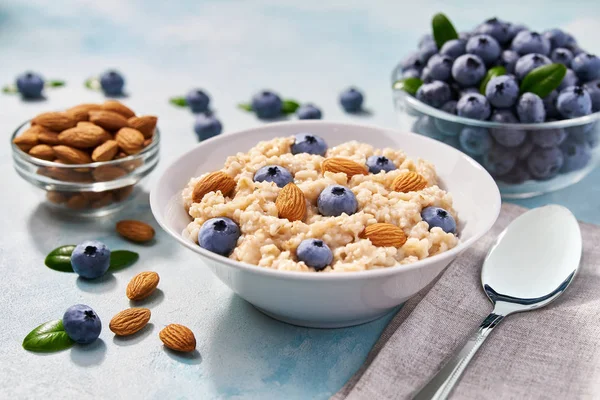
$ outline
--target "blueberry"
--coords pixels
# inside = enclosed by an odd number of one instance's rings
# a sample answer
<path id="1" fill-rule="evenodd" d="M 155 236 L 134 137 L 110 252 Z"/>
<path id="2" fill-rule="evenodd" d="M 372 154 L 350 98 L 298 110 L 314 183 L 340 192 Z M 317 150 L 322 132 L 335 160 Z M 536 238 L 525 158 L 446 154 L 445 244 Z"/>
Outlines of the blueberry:
<path id="1" fill-rule="evenodd" d="M 199 141 L 202 141 L 211 138 L 220 134 L 222 130 L 222 124 L 218 119 L 213 116 L 209 116 L 202 114 L 197 116 L 194 126 L 194 130 L 198 137 Z"/>
<path id="2" fill-rule="evenodd" d="M 425 115 L 420 116 L 413 124 L 412 128 L 412 132 L 418 133 L 433 138 L 440 139 L 442 134 L 439 130 L 435 122 L 435 118 Z"/>
<path id="3" fill-rule="evenodd" d="M 441 136 L 438 140 L 454 148 L 458 149 L 462 148 L 458 137 L 456 136 Z"/>
<path id="4" fill-rule="evenodd" d="M 512 41 L 514 38 L 519 32 L 528 30 L 528 29 L 525 25 L 521 24 L 508 24 L 509 37 L 509 41 Z"/>
<path id="5" fill-rule="evenodd" d="M 357 112 L 361 110 L 364 99 L 363 94 L 355 88 L 349 88 L 341 93 L 340 98 L 340 102 L 344 110 L 349 113 L 353 113 Z"/>
<path id="6" fill-rule="evenodd" d="M 461 86 L 466 87 L 475 86 L 483 79 L 487 72 L 483 60 L 478 56 L 471 54 L 466 54 L 458 57 L 455 61 L 452 68 L 452 76 Z"/>
<path id="7" fill-rule="evenodd" d="M 496 61 L 500 56 L 502 50 L 501 49 L 498 41 L 489 35 L 480 34 L 474 36 L 469 39 L 466 45 L 466 49 L 467 53 L 474 54 L 478 56 L 483 60 L 485 64 L 490 65 Z"/>
<path id="8" fill-rule="evenodd" d="M 527 161 L 528 168 L 533 178 L 543 180 L 550 179 L 558 174 L 564 162 L 564 157 L 562 151 L 558 148 L 554 147 L 548 149 L 538 148 L 533 150 Z"/>
<path id="9" fill-rule="evenodd" d="M 74 271 L 81 277 L 89 279 L 94 279 L 103 276 L 107 271 L 110 264 L 110 251 L 103 242 L 92 240 L 88 240 L 76 246 L 71 255 L 71 263 Z"/>
<path id="10" fill-rule="evenodd" d="M 523 56 L 518 59 L 515 65 L 515 74 L 519 80 L 523 80 L 527 74 L 536 68 L 546 65 L 551 64 L 551 60 L 547 57 L 541 54 L 534 53 L 532 54 L 528 54 Z"/>
<path id="11" fill-rule="evenodd" d="M 568 49 L 564 48 L 555 48 L 552 52 L 550 57 L 551 61 L 555 63 L 559 63 L 569 67 L 571 66 L 571 63 L 574 57 L 573 53 Z"/>
<path id="12" fill-rule="evenodd" d="M 457 115 L 457 101 L 453 100 L 446 102 L 441 108 L 441 110 L 454 115 Z"/>
<path id="13" fill-rule="evenodd" d="M 320 109 L 315 106 L 311 104 L 307 104 L 300 106 L 296 112 L 298 119 L 304 120 L 308 120 L 321 119 L 322 117 L 322 113 Z"/>
<path id="14" fill-rule="evenodd" d="M 568 87 L 573 86 L 577 86 L 578 84 L 578 78 L 574 71 L 570 69 L 567 69 L 566 73 L 563 79 L 557 89 L 558 93 L 559 92 Z"/>
<path id="15" fill-rule="evenodd" d="M 451 78 L 451 70 L 453 63 L 453 59 L 448 56 L 438 54 L 434 54 L 429 60 L 426 67 L 430 70 L 429 75 L 433 80 L 446 81 Z"/>
<path id="16" fill-rule="evenodd" d="M 32 99 L 41 97 L 42 92 L 44 87 L 44 79 L 38 74 L 31 72 L 27 72 L 17 77 L 16 84 L 18 90 L 21 95 L 25 98 Z"/>
<path id="17" fill-rule="evenodd" d="M 453 136 L 457 136 L 460 132 L 463 127 L 463 124 L 451 121 L 446 120 L 441 118 L 434 118 L 434 122 L 437 128 L 441 134 L 446 135 Z M 440 109 L 452 115 L 457 115 L 456 105 L 458 101 L 452 100 L 444 104 Z"/>
<path id="18" fill-rule="evenodd" d="M 564 129 L 568 133 L 569 139 L 574 140 L 579 143 L 583 143 L 588 142 L 588 138 L 594 127 L 594 123 L 581 124 L 583 125 L 571 126 Z"/>
<path id="19" fill-rule="evenodd" d="M 600 111 L 600 79 L 588 82 L 584 84 L 584 88 L 588 93 L 590 97 L 592 105 L 592 112 L 596 112 Z"/>
<path id="20" fill-rule="evenodd" d="M 570 172 L 582 169 L 588 164 L 592 156 L 590 146 L 586 143 L 578 143 L 572 140 L 564 141 L 560 147 L 563 154 L 563 158 L 564 160 L 561 172 Z"/>
<path id="21" fill-rule="evenodd" d="M 535 147 L 532 141 L 528 140 L 525 140 L 521 145 L 514 149 L 517 160 L 521 161 L 526 160 L 533 149 Z"/>
<path id="22" fill-rule="evenodd" d="M 449 233 L 456 234 L 456 223 L 454 219 L 450 213 L 444 209 L 439 207 L 430 206 L 425 208 L 421 212 L 421 217 L 429 226 L 430 230 L 435 227 L 441 228 L 444 232 Z"/>
<path id="23" fill-rule="evenodd" d="M 501 66 L 505 67 L 507 73 L 511 74 L 514 73 L 516 63 L 520 57 L 515 51 L 511 50 L 504 50 L 501 54 L 498 63 Z"/>
<path id="24" fill-rule="evenodd" d="M 586 52 L 581 48 L 577 45 L 568 45 L 566 48 L 571 51 L 574 57 Z"/>
<path id="25" fill-rule="evenodd" d="M 305 153 L 323 156 L 324 157 L 328 147 L 325 141 L 321 137 L 311 134 L 305 133 L 301 133 L 294 136 L 295 140 L 291 147 L 291 153 L 295 155 L 296 154 Z"/>
<path id="26" fill-rule="evenodd" d="M 494 38 L 498 43 L 503 44 L 507 43 L 511 38 L 511 34 L 508 24 L 496 18 L 492 18 L 487 20 L 476 28 L 475 32 L 479 34 L 485 34 L 490 36 Z"/>
<path id="27" fill-rule="evenodd" d="M 113 70 L 109 70 L 101 75 L 100 80 L 101 88 L 105 94 L 111 96 L 115 96 L 122 95 L 125 81 L 121 74 Z"/>
<path id="28" fill-rule="evenodd" d="M 437 45 L 433 42 L 429 42 L 420 47 L 419 54 L 418 56 L 420 61 L 425 64 L 426 64 L 431 57 L 438 52 L 438 50 Z"/>
<path id="29" fill-rule="evenodd" d="M 531 176 L 527 168 L 521 164 L 517 164 L 513 169 L 506 174 L 503 175 L 497 178 L 504 182 L 511 184 L 521 184 L 525 182 L 531 178 Z"/>
<path id="30" fill-rule="evenodd" d="M 548 148 L 555 147 L 559 145 L 564 142 L 567 136 L 567 132 L 561 128 L 555 128 L 551 129 L 535 130 L 530 132 L 530 137 L 533 143 L 539 147 L 544 148 Z"/>
<path id="31" fill-rule="evenodd" d="M 491 137 L 487 129 L 479 127 L 472 127 L 466 126 L 461 131 L 459 135 L 459 141 L 462 149 L 470 155 L 475 156 L 483 155 L 491 149 L 493 142 Z"/>
<path id="32" fill-rule="evenodd" d="M 282 106 L 282 101 L 280 97 L 276 94 L 268 90 L 264 90 L 255 95 L 252 99 L 252 109 L 256 114 L 258 118 L 263 119 L 273 119 L 277 118 L 281 116 Z"/>
<path id="33" fill-rule="evenodd" d="M 500 176 L 508 173 L 516 165 L 516 155 L 508 149 L 500 145 L 496 145 L 484 155 L 483 162 L 484 167 L 494 176 Z"/>
<path id="34" fill-rule="evenodd" d="M 350 189 L 340 185 L 332 185 L 325 188 L 318 196 L 317 204 L 319 212 L 324 216 L 338 216 L 344 213 L 350 215 L 354 214 L 357 211 L 358 205 L 355 195 Z"/>
<path id="35" fill-rule="evenodd" d="M 401 67 L 402 71 L 405 71 L 409 69 L 414 69 L 420 72 L 424 67 L 425 63 L 420 61 L 418 52 L 414 52 L 416 53 L 409 54 L 401 63 Z"/>
<path id="36" fill-rule="evenodd" d="M 77 343 L 82 344 L 88 344 L 94 342 L 99 336 L 101 332 L 102 326 L 100 318 L 93 309 L 86 305 L 78 304 L 68 308 L 64 314 L 62 319 L 64 330 L 71 339 Z"/>
<path id="37" fill-rule="evenodd" d="M 561 48 L 569 44 L 569 37 L 562 30 L 554 28 L 543 33 L 543 35 L 548 41 L 549 39 L 550 44 L 553 49 Z"/>
<path id="38" fill-rule="evenodd" d="M 502 146 L 513 148 L 522 145 L 526 138 L 527 133 L 525 130 L 505 127 L 499 128 L 491 128 L 490 133 L 495 140 Z M 492 114 L 489 121 L 505 124 L 518 124 L 519 122 L 517 118 L 512 111 L 497 109 Z"/>
<path id="39" fill-rule="evenodd" d="M 240 237 L 240 228 L 235 222 L 228 218 L 224 217 L 217 218 L 213 218 L 205 221 L 198 233 L 198 243 L 200 247 L 217 254 L 227 257 L 231 254 L 236 246 L 238 238 Z"/>
<path id="40" fill-rule="evenodd" d="M 486 87 L 485 93 L 486 97 L 491 105 L 498 108 L 505 108 L 512 107 L 516 102 L 519 95 L 519 86 L 516 80 L 508 75 L 502 75 L 490 79 Z"/>
<path id="41" fill-rule="evenodd" d="M 420 75 L 420 78 L 423 83 L 430 83 L 434 81 L 433 77 L 431 75 L 431 70 L 426 66 L 422 71 Z"/>
<path id="42" fill-rule="evenodd" d="M 560 115 L 556 107 L 556 101 L 558 97 L 558 92 L 557 90 L 553 90 L 549 95 L 544 98 L 543 97 L 543 102 L 546 112 L 546 117 L 549 118 L 558 118 Z"/>
<path id="43" fill-rule="evenodd" d="M 571 67 L 580 79 L 584 82 L 591 81 L 596 79 L 600 79 L 600 58 L 594 55 L 586 53 L 583 53 L 576 56 L 571 63 Z"/>
<path id="44" fill-rule="evenodd" d="M 511 46 L 512 49 L 521 55 L 536 53 L 544 55 L 549 55 L 551 48 L 549 40 L 538 33 L 526 30 L 518 32 L 512 41 Z"/>
<path id="45" fill-rule="evenodd" d="M 401 75 L 396 79 L 394 79 L 394 81 L 399 79 L 414 78 L 420 78 L 421 76 L 421 70 L 418 70 L 414 68 L 410 68 L 412 69 L 408 69 L 401 73 Z"/>
<path id="46" fill-rule="evenodd" d="M 541 98 L 535 94 L 527 92 L 522 95 L 519 99 L 517 103 L 516 109 L 519 120 L 522 123 L 539 123 L 544 121 L 546 117 L 545 109 L 543 102 Z"/>
<path id="47" fill-rule="evenodd" d="M 477 93 L 473 93 L 461 97 L 457 104 L 457 114 L 462 117 L 480 120 L 485 120 L 489 118 L 491 111 L 489 103 L 485 96 Z"/>
<path id="48" fill-rule="evenodd" d="M 422 35 L 418 42 L 418 48 L 421 48 L 428 44 L 435 43 L 434 39 L 432 35 L 433 34 L 426 34 Z"/>
<path id="49" fill-rule="evenodd" d="M 447 41 L 440 50 L 440 54 L 454 59 L 466 53 L 466 41 L 459 39 L 455 39 Z"/>
<path id="50" fill-rule="evenodd" d="M 308 266 L 313 268 L 317 271 L 323 270 L 326 267 L 333 261 L 333 255 L 331 249 L 322 240 L 314 239 L 306 239 L 301 242 L 296 251 L 296 253 L 298 260 L 303 262 Z"/>
<path id="51" fill-rule="evenodd" d="M 590 114 L 592 111 L 592 104 L 590 95 L 582 86 L 572 86 L 564 89 L 560 92 L 556 102 L 559 113 L 565 118 L 574 118 Z"/>
<path id="52" fill-rule="evenodd" d="M 291 173 L 285 168 L 281 166 L 275 165 L 267 165 L 257 170 L 253 178 L 255 182 L 270 182 L 275 183 L 278 187 L 282 188 L 288 184 L 288 183 L 293 182 L 293 177 Z"/>
<path id="53" fill-rule="evenodd" d="M 382 156 L 374 155 L 367 158 L 366 164 L 368 168 L 370 173 L 377 174 L 382 171 L 387 172 L 397 169 L 396 165 L 386 157 Z"/>
<path id="54" fill-rule="evenodd" d="M 186 94 L 186 101 L 190 109 L 194 113 L 202 113 L 207 112 L 209 108 L 210 98 L 205 92 L 200 89 L 193 89 Z"/>
<path id="55" fill-rule="evenodd" d="M 440 108 L 440 107 L 451 99 L 451 93 L 450 88 L 445 82 L 439 81 L 434 81 L 430 83 L 425 83 L 420 86 L 416 94 L 416 98 L 424 103 L 436 108 Z"/>
<path id="56" fill-rule="evenodd" d="M 465 88 L 459 92 L 459 98 L 460 98 L 469 94 L 479 94 L 480 92 L 479 88 L 475 87 L 467 87 L 469 88 Z"/>
<path id="57" fill-rule="evenodd" d="M 459 39 L 464 41 L 466 45 L 466 41 L 474 34 L 472 32 L 468 32 L 464 31 L 459 33 Z"/>

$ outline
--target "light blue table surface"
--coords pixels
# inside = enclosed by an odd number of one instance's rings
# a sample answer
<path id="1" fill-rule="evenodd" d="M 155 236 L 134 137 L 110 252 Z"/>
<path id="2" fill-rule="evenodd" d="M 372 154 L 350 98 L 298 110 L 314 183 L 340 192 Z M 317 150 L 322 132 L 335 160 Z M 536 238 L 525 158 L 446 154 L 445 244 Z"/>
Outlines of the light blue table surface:
<path id="1" fill-rule="evenodd" d="M 113 66 L 127 76 L 128 104 L 137 111 L 159 115 L 163 137 L 160 165 L 144 185 L 147 192 L 155 179 L 172 160 L 196 142 L 191 113 L 168 105 L 167 99 L 197 86 L 207 89 L 227 133 L 262 123 L 234 106 L 262 88 L 271 88 L 288 97 L 321 105 L 326 119 L 397 126 L 389 87 L 390 71 L 402 56 L 413 49 L 435 11 L 445 11 L 460 29 L 468 29 L 491 15 L 526 23 L 537 30 L 558 26 L 573 32 L 583 47 L 599 53 L 600 11 L 597 1 L 507 1 L 484 5 L 482 1 L 441 2 L 422 0 L 417 2 L 282 0 L 238 1 L 164 1 L 4 0 L 0 5 L 0 84 L 10 83 L 18 73 L 31 68 L 50 78 L 67 79 L 68 87 L 47 92 L 46 102 L 24 103 L 16 96 L 0 95 L 0 124 L 4 137 L 0 152 L 0 174 L 2 178 L 0 256 L 0 398 L 141 398 L 324 399 L 336 392 L 361 364 L 391 317 L 349 329 L 323 330 L 294 327 L 270 319 L 233 294 L 212 275 L 197 258 L 159 230 L 150 213 L 146 195 L 142 195 L 133 206 L 114 216 L 90 222 L 61 218 L 41 206 L 42 194 L 18 177 L 12 166 L 8 136 L 18 124 L 39 112 L 103 99 L 100 94 L 83 89 L 83 79 Z M 43 260 L 48 251 L 60 245 L 79 242 L 90 237 L 104 241 L 112 248 L 132 249 L 142 254 L 138 264 L 92 283 L 44 267 Z M 32 328 L 47 320 L 59 318 L 67 307 L 76 303 L 90 304 L 99 314 L 105 326 L 99 341 L 92 345 L 47 355 L 30 353 L 21 348 L 21 341 Z M 160 291 L 148 304 L 153 313 L 151 326 L 131 340 L 115 339 L 107 326 L 113 314 L 129 306 L 123 290 L 132 276 L 144 270 L 157 270 L 161 276 Z M 517 202 L 529 208 L 553 202 L 566 205 L 582 220 L 600 224 L 600 171 L 596 171 L 576 185 L 551 194 Z M 163 350 L 157 333 L 167 323 L 182 323 L 195 331 L 199 351 L 187 358 Z M 152 222 L 158 231 L 155 245 L 135 246 L 118 238 L 113 230 L 115 220 L 132 217 Z M 337 93 L 351 84 L 365 90 L 367 107 L 374 112 L 372 117 L 347 117 L 337 105 Z"/>

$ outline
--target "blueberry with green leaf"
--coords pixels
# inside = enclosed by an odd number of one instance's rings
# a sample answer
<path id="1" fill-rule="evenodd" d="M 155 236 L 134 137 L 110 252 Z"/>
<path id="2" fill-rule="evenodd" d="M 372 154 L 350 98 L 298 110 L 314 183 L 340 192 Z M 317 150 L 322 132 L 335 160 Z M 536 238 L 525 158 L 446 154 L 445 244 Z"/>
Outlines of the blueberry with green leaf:
<path id="1" fill-rule="evenodd" d="M 194 113 L 203 113 L 209 111 L 210 97 L 201 89 L 192 89 L 187 93 L 185 98 L 186 104 L 190 109 Z"/>
<path id="2" fill-rule="evenodd" d="M 45 264 L 47 267 L 57 271 L 66 272 L 75 272 L 71 260 L 72 254 L 77 246 L 73 245 L 65 245 L 55 249 L 48 254 L 45 260 Z M 139 258 L 139 254 L 128 250 L 116 250 L 110 252 L 109 262 L 109 266 L 108 270 L 114 272 L 120 270 L 129 266 L 136 262 Z"/>
<path id="3" fill-rule="evenodd" d="M 101 277 L 107 272 L 110 265 L 110 251 L 104 243 L 93 240 L 85 241 L 77 246 L 76 246 L 71 255 L 71 263 L 74 271 L 83 278 L 89 279 L 93 279 Z"/>
<path id="4" fill-rule="evenodd" d="M 81 304 L 77 304 L 68 308 L 64 314 L 62 320 L 65 331 L 70 338 L 77 343 L 82 344 L 89 344 L 95 341 L 100 335 L 102 328 L 101 320 L 94 310 L 89 306 Z"/>
<path id="5" fill-rule="evenodd" d="M 105 95 L 112 96 L 120 96 L 123 94 L 123 90 L 125 82 L 124 77 L 120 73 L 115 70 L 108 70 L 100 76 L 100 84 L 101 88 Z"/>
<path id="6" fill-rule="evenodd" d="M 32 72 L 27 72 L 17 77 L 16 82 L 16 86 L 19 92 L 24 98 L 29 99 L 41 98 L 45 83 L 43 78 L 39 74 Z"/>
<path id="7" fill-rule="evenodd" d="M 445 43 L 450 40 L 458 39 L 459 37 L 457 32 L 450 20 L 442 13 L 437 13 L 432 19 L 432 28 L 434 41 L 438 48 L 442 48 Z"/>

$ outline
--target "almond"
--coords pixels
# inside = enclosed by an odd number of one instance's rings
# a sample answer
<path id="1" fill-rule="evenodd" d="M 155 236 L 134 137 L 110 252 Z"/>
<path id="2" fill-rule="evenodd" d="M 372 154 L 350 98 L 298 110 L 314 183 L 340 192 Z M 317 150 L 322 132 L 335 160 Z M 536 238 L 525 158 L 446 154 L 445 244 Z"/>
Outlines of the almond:
<path id="1" fill-rule="evenodd" d="M 143 144 L 143 147 L 146 147 L 152 143 L 153 139 L 151 138 L 147 139 L 146 139 Z"/>
<path id="2" fill-rule="evenodd" d="M 131 300 L 137 301 L 146 298 L 152 294 L 158 285 L 160 279 L 158 273 L 151 271 L 146 271 L 140 273 L 133 277 L 127 286 L 126 291 L 127 297 Z"/>
<path id="3" fill-rule="evenodd" d="M 49 167 L 45 168 L 40 168 L 37 172 L 41 175 L 45 176 L 61 181 L 67 182 L 86 183 L 90 183 L 94 182 L 89 173 L 77 171 L 77 170 L 58 167 Z"/>
<path id="4" fill-rule="evenodd" d="M 130 185 L 113 191 L 113 196 L 115 200 L 119 202 L 122 201 L 126 200 L 132 193 L 134 188 L 133 185 Z"/>
<path id="5" fill-rule="evenodd" d="M 66 206 L 69 208 L 76 210 L 84 209 L 88 205 L 88 201 L 80 194 L 76 194 L 73 196 L 67 201 Z"/>
<path id="6" fill-rule="evenodd" d="M 102 139 L 101 143 L 103 143 L 109 140 L 113 140 L 114 138 L 112 134 L 107 131 L 103 128 L 91 122 L 86 121 L 82 121 L 77 123 L 77 127 L 81 127 L 93 129 L 98 129 L 98 128 L 102 129 L 103 133 L 102 134 Z"/>
<path id="7" fill-rule="evenodd" d="M 160 331 L 159 335 L 160 339 L 166 347 L 172 350 L 183 352 L 190 352 L 195 350 L 196 346 L 196 340 L 192 331 L 188 328 L 182 325 L 176 324 L 170 324 Z"/>
<path id="8" fill-rule="evenodd" d="M 138 117 L 132 117 L 128 119 L 129 126 L 138 130 L 143 134 L 145 138 L 150 138 L 153 136 L 157 123 L 157 117 L 153 116 L 142 116 Z"/>
<path id="9" fill-rule="evenodd" d="M 99 182 L 103 182 L 115 180 L 128 174 L 127 171 L 117 166 L 111 165 L 101 165 L 92 170 L 92 175 L 95 181 Z"/>
<path id="10" fill-rule="evenodd" d="M 109 192 L 105 192 L 102 197 L 101 197 L 97 200 L 91 202 L 90 207 L 94 209 L 102 208 L 107 206 L 113 202 L 114 198 L 113 199 L 113 194 Z"/>
<path id="11" fill-rule="evenodd" d="M 112 160 L 118 152 L 118 143 L 114 140 L 108 140 L 94 149 L 91 156 L 92 160 L 96 162 L 102 162 Z"/>
<path id="12" fill-rule="evenodd" d="M 368 172 L 367 168 L 363 165 L 357 163 L 349 159 L 343 158 L 328 158 L 323 161 L 321 166 L 324 173 L 326 171 L 334 173 L 345 173 L 349 179 L 355 175 L 366 175 Z"/>
<path id="13" fill-rule="evenodd" d="M 287 219 L 290 221 L 303 220 L 306 213 L 306 201 L 303 192 L 293 182 L 289 183 L 280 190 L 275 203 L 278 211 L 279 218 Z"/>
<path id="14" fill-rule="evenodd" d="M 67 164 L 84 164 L 91 163 L 92 160 L 88 153 L 68 146 L 63 145 L 53 146 L 56 155 L 59 159 Z"/>
<path id="15" fill-rule="evenodd" d="M 89 111 L 89 121 L 101 127 L 110 131 L 116 131 L 124 127 L 129 126 L 126 118 L 119 114 L 111 111 L 106 111 L 103 110 L 99 111 Z"/>
<path id="16" fill-rule="evenodd" d="M 68 200 L 68 196 L 66 196 L 63 192 L 51 191 L 47 191 L 46 196 L 47 200 L 51 202 L 56 204 L 60 204 L 64 203 Z"/>
<path id="17" fill-rule="evenodd" d="M 125 238 L 134 242 L 145 242 L 149 241 L 153 239 L 155 235 L 155 231 L 152 226 L 144 222 L 139 221 L 135 220 L 121 220 L 116 225 L 116 230 L 119 234 Z"/>
<path id="18" fill-rule="evenodd" d="M 101 106 L 103 110 L 107 111 L 111 111 L 119 114 L 126 118 L 130 118 L 135 116 L 135 113 L 129 108 L 120 102 L 115 100 L 107 100 Z"/>
<path id="19" fill-rule="evenodd" d="M 120 129 L 117 133 L 115 138 L 119 146 L 125 153 L 130 154 L 134 154 L 138 153 L 142 150 L 144 141 L 144 137 L 141 132 L 135 129 L 126 127 Z"/>
<path id="20" fill-rule="evenodd" d="M 32 119 L 32 123 L 39 125 L 52 131 L 60 132 L 67 129 L 74 127 L 76 124 L 76 120 L 68 114 L 64 112 L 47 112 L 38 115 Z"/>
<path id="21" fill-rule="evenodd" d="M 118 336 L 126 336 L 131 335 L 139 331 L 146 326 L 151 316 L 151 311 L 146 308 L 129 308 L 118 313 L 112 318 L 109 325 L 109 329 Z"/>
<path id="22" fill-rule="evenodd" d="M 97 146 L 105 141 L 105 129 L 90 123 L 87 124 L 79 124 L 75 127 L 65 130 L 58 135 L 58 138 L 61 144 L 72 147 L 81 149 L 85 149 Z"/>
<path id="23" fill-rule="evenodd" d="M 98 104 L 81 104 L 70 108 L 65 111 L 68 114 L 74 119 L 79 122 L 80 121 L 89 121 L 89 111 L 101 110 L 101 106 Z"/>
<path id="24" fill-rule="evenodd" d="M 27 152 L 35 146 L 39 144 L 39 140 L 38 133 L 34 132 L 30 132 L 29 130 L 13 139 L 13 143 L 21 149 L 22 151 Z"/>
<path id="25" fill-rule="evenodd" d="M 59 144 L 58 133 L 50 131 L 45 130 L 45 131 L 38 134 L 38 138 L 39 142 L 45 144 L 53 146 Z"/>
<path id="26" fill-rule="evenodd" d="M 97 201 L 101 199 L 105 196 L 106 192 L 101 192 L 84 191 L 79 193 L 90 203 Z"/>
<path id="27" fill-rule="evenodd" d="M 52 161 L 55 157 L 55 153 L 52 147 L 48 145 L 44 144 L 40 144 L 33 147 L 29 150 L 29 155 L 38 158 L 49 161 Z"/>
<path id="28" fill-rule="evenodd" d="M 115 159 L 121 159 L 127 157 L 128 157 L 128 155 L 122 151 L 120 151 L 115 157 Z"/>
<path id="29" fill-rule="evenodd" d="M 421 175 L 415 172 L 411 171 L 407 171 L 397 176 L 392 182 L 392 190 L 398 192 L 402 192 L 406 193 L 414 191 L 418 191 L 423 189 L 427 186 L 427 182 L 425 178 Z"/>
<path id="30" fill-rule="evenodd" d="M 196 184 L 193 191 L 192 197 L 193 203 L 199 203 L 206 194 L 212 192 L 220 191 L 224 196 L 228 196 L 234 189 L 236 185 L 234 179 L 223 172 L 217 171 L 207 175 Z"/>
<path id="31" fill-rule="evenodd" d="M 399 248 L 406 242 L 407 236 L 401 228 L 389 223 L 376 223 L 366 227 L 362 233 L 359 236 L 364 239 L 365 238 L 370 240 L 373 245 L 380 247 L 394 247 Z"/>

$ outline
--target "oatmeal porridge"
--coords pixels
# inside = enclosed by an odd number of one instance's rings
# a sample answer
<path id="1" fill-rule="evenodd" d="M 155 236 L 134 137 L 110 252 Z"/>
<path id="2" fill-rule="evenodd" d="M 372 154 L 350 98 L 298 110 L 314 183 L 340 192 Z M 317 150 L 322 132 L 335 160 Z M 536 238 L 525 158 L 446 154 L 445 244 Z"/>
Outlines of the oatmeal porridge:
<path id="1" fill-rule="evenodd" d="M 300 134 L 292 137 L 277 138 L 259 143 L 247 152 L 228 157 L 222 169 L 192 178 L 182 192 L 184 206 L 193 220 L 184 231 L 184 235 L 204 248 L 235 260 L 267 268 L 295 271 L 320 271 L 327 272 L 358 271 L 389 267 L 398 264 L 408 264 L 448 250 L 457 245 L 456 226 L 457 214 L 453 208 L 451 195 L 439 187 L 434 166 L 429 161 L 409 159 L 402 151 L 388 148 L 377 149 L 368 144 L 352 141 L 330 148 L 316 135 Z"/>

